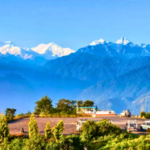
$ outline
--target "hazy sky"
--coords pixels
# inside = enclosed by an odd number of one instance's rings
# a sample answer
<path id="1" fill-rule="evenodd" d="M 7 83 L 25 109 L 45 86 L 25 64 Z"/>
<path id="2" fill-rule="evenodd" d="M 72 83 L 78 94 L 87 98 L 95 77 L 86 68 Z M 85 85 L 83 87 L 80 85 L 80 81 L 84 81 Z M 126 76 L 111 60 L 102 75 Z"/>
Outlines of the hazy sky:
<path id="1" fill-rule="evenodd" d="M 63 47 L 69 47 L 74 50 L 89 44 L 93 41 L 102 38 L 108 41 L 116 42 L 116 40 L 123 36 L 137 44 L 144 43 L 150 43 L 150 0 L 0 0 L 0 41 L 13 41 L 17 45 L 21 47 L 32 47 L 36 46 L 41 43 L 46 43 L 54 42 L 59 45 Z"/>

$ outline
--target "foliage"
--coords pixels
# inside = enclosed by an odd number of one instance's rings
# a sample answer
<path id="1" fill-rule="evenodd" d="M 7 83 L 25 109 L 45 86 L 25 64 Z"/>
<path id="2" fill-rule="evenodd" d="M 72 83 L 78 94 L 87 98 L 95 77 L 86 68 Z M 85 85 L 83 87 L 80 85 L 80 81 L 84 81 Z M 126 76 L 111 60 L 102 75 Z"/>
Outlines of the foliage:
<path id="1" fill-rule="evenodd" d="M 21 113 L 19 114 L 15 115 L 17 116 L 25 116 L 25 114 Z"/>
<path id="2" fill-rule="evenodd" d="M 88 121 L 83 125 L 81 134 L 79 135 L 74 135 L 74 134 L 66 136 L 64 135 L 60 135 L 63 131 L 63 121 L 60 121 L 53 129 L 54 139 L 53 137 L 48 140 L 44 140 L 44 138 L 39 136 L 32 136 L 32 138 L 19 137 L 17 138 L 10 138 L 10 140 L 5 140 L 1 143 L 0 144 L 0 150 L 21 150 L 19 149 L 26 150 L 78 150 L 84 150 L 85 143 L 87 145 L 88 149 L 89 150 L 142 150 L 149 150 L 150 148 L 150 135 L 135 135 L 131 133 L 120 131 L 116 126 L 112 124 L 107 120 L 101 120 L 103 121 L 96 122 L 92 121 Z M 50 125 L 48 122 L 46 126 L 48 130 L 49 128 L 50 130 Z M 31 117 L 33 116 L 32 114 Z"/>
<path id="3" fill-rule="evenodd" d="M 46 150 L 60 150 L 60 144 L 53 141 L 51 142 L 49 142 L 46 146 Z"/>
<path id="4" fill-rule="evenodd" d="M 50 123 L 48 121 L 45 128 L 45 138 L 51 138 L 52 136 L 52 131 L 50 125 Z"/>
<path id="5" fill-rule="evenodd" d="M 147 112 L 146 114 L 146 118 L 148 118 L 149 120 L 150 116 L 150 112 Z"/>
<path id="6" fill-rule="evenodd" d="M 56 141 L 58 142 L 58 141 L 60 137 L 61 132 L 62 133 L 64 129 L 64 124 L 62 119 L 61 121 L 59 121 L 57 125 L 53 127 L 53 134 Z"/>
<path id="7" fill-rule="evenodd" d="M 16 111 L 16 109 L 7 108 L 6 111 L 6 117 L 9 119 L 13 119 L 14 117 L 14 115 Z"/>
<path id="8" fill-rule="evenodd" d="M 90 107 L 94 106 L 94 102 L 90 100 L 86 100 L 86 101 L 79 100 L 77 103 L 78 107 Z"/>
<path id="9" fill-rule="evenodd" d="M 82 127 L 81 132 L 82 130 L 81 135 L 81 140 L 88 143 L 89 142 L 96 136 L 96 131 L 97 133 L 96 129 L 97 130 L 96 122 L 94 121 L 89 121 L 91 120 L 87 121 L 86 121 L 84 125 Z"/>
<path id="10" fill-rule="evenodd" d="M 27 115 L 31 115 L 32 114 L 29 110 L 26 114 Z"/>
<path id="11" fill-rule="evenodd" d="M 26 139 L 20 138 L 16 138 L 14 139 L 13 139 L 9 145 L 9 149 L 12 150 L 10 149 L 14 150 L 18 150 L 23 149 L 21 148 L 25 146 L 25 143 Z"/>
<path id="12" fill-rule="evenodd" d="M 37 123 L 34 117 L 34 115 L 33 113 L 30 117 L 30 120 L 28 124 L 29 130 L 29 137 L 32 138 L 33 137 L 34 138 L 39 136 L 38 128 Z"/>
<path id="13" fill-rule="evenodd" d="M 80 136 L 72 134 L 73 135 L 69 135 L 67 136 L 61 135 L 60 140 L 60 145 L 61 149 L 66 150 L 83 150 L 84 148 L 83 142 L 81 142 Z"/>
<path id="14" fill-rule="evenodd" d="M 82 99 L 81 101 L 80 99 L 77 103 L 78 107 L 82 107 L 83 103 Z"/>
<path id="15" fill-rule="evenodd" d="M 108 121 L 110 120 L 107 120 L 103 119 L 103 120 L 96 123 L 97 125 L 97 136 L 102 136 L 110 134 L 113 134 L 111 133 L 118 135 L 116 134 L 121 134 L 122 132 L 122 130 L 120 128 L 113 124 Z"/>
<path id="16" fill-rule="evenodd" d="M 9 130 L 7 121 L 6 117 L 2 112 L 0 115 L 0 143 L 8 140 L 9 136 Z"/>
<path id="17" fill-rule="evenodd" d="M 38 139 L 37 137 L 33 137 L 29 139 L 28 138 L 25 142 L 25 147 L 24 145 L 23 150 L 42 150 L 43 149 L 44 150 L 46 146 L 46 144 L 45 140 L 41 137 L 39 135 Z"/>
<path id="18" fill-rule="evenodd" d="M 75 115 L 75 109 L 76 111 L 75 107 L 76 109 L 75 103 L 76 105 L 76 100 L 71 100 L 71 101 L 67 99 L 60 99 L 57 105 L 57 110 L 59 113 L 62 112 L 66 112 L 68 114 L 74 113 Z"/>
<path id="19" fill-rule="evenodd" d="M 47 114 L 49 114 L 53 112 L 53 109 L 52 102 L 51 98 L 47 97 L 49 96 L 44 96 L 46 97 L 42 97 L 39 101 L 36 102 L 35 113 L 38 114 L 42 113 Z"/>
<path id="20" fill-rule="evenodd" d="M 141 117 L 144 117 L 149 119 L 150 117 L 150 112 L 145 113 L 145 111 L 142 111 L 140 114 Z"/>
<path id="21" fill-rule="evenodd" d="M 94 106 L 94 102 L 90 100 L 86 100 L 86 102 L 85 100 L 82 106 L 83 107 L 90 107 Z"/>
<path id="22" fill-rule="evenodd" d="M 146 115 L 145 111 L 141 111 L 140 116 L 143 117 L 143 116 L 146 117 Z"/>

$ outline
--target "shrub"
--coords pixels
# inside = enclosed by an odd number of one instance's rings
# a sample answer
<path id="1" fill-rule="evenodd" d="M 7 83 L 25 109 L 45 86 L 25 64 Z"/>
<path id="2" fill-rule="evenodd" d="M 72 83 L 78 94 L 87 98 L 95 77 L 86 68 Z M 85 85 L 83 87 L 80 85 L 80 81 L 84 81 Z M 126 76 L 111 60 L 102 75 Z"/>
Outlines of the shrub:
<path id="1" fill-rule="evenodd" d="M 45 128 L 45 138 L 51 138 L 52 134 L 52 129 L 51 131 L 50 123 L 48 121 Z"/>
<path id="2" fill-rule="evenodd" d="M 27 115 L 31 115 L 31 112 L 29 111 L 25 114 Z"/>
<path id="3" fill-rule="evenodd" d="M 68 144 L 70 149 L 68 150 L 72 149 L 70 150 L 83 150 L 84 148 L 84 146 L 83 141 L 82 143 L 79 135 L 77 135 L 71 134 L 73 135 L 69 135 L 65 137 L 64 143 Z"/>
<path id="4" fill-rule="evenodd" d="M 146 118 L 148 118 L 149 120 L 150 116 L 150 112 L 147 112 L 146 114 Z"/>
<path id="5" fill-rule="evenodd" d="M 25 139 L 21 138 L 15 138 L 14 141 L 13 139 L 9 145 L 9 149 L 12 150 L 21 150 L 25 145 Z"/>
<path id="6" fill-rule="evenodd" d="M 25 142 L 25 147 L 24 145 L 23 150 L 44 150 L 46 146 L 46 144 L 45 140 L 41 137 L 39 135 L 38 139 L 36 136 L 29 139 L 26 139 Z"/>
<path id="7" fill-rule="evenodd" d="M 2 113 L 1 112 L 0 119 L 0 143 L 8 140 L 9 136 L 9 130 L 7 120 L 4 114 Z"/>
<path id="8" fill-rule="evenodd" d="M 64 129 L 64 124 L 62 119 L 61 121 L 59 121 L 57 125 L 53 127 L 53 134 L 56 141 L 57 143 L 60 137 L 61 132 L 62 133 Z"/>
<path id="9" fill-rule="evenodd" d="M 46 150 L 60 150 L 60 148 L 59 143 L 55 143 L 54 141 L 49 143 L 46 145 Z"/>
<path id="10" fill-rule="evenodd" d="M 35 137 L 34 138 L 39 136 L 38 128 L 37 123 L 34 117 L 34 115 L 33 113 L 30 117 L 30 120 L 28 124 L 29 130 L 29 138 Z"/>
<path id="11" fill-rule="evenodd" d="M 82 125 L 81 134 L 81 140 L 88 143 L 89 142 L 96 136 L 97 128 L 96 122 L 94 121 L 92 121 L 88 120 L 88 122 L 87 120 L 83 126 Z"/>
<path id="12" fill-rule="evenodd" d="M 104 120 L 97 122 L 97 136 L 102 136 L 107 135 L 112 133 L 117 135 L 118 134 L 122 133 L 122 130 L 120 128 L 113 124 L 108 121 L 110 120 L 105 120 L 104 118 Z"/>
<path id="13" fill-rule="evenodd" d="M 146 117 L 146 115 L 145 111 L 142 111 L 140 114 L 141 117 L 144 117 L 142 116 Z"/>

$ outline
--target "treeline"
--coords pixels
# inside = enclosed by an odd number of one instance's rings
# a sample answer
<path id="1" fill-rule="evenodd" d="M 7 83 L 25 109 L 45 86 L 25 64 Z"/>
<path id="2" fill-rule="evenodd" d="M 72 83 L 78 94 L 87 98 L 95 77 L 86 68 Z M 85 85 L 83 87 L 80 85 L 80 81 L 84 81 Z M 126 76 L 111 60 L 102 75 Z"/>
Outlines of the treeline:
<path id="1" fill-rule="evenodd" d="M 81 101 L 74 100 L 62 99 L 60 99 L 57 104 L 56 102 L 56 106 L 55 108 L 52 104 L 52 99 L 47 96 L 44 97 L 43 97 L 38 101 L 36 103 L 35 112 L 33 113 L 38 114 L 46 114 L 44 115 L 49 114 L 55 113 L 62 114 L 76 114 L 76 109 L 77 105 L 81 107 L 81 106 L 85 106 L 89 107 L 94 106 L 94 102 L 90 100 L 83 101 L 79 100 Z"/>
<path id="2" fill-rule="evenodd" d="M 55 108 L 52 103 L 52 99 L 47 96 L 43 97 L 38 101 L 35 102 L 35 106 L 36 105 L 34 109 L 34 114 L 39 116 L 58 117 L 62 116 L 63 117 L 67 116 L 74 117 L 76 116 L 76 107 L 90 107 L 94 106 L 94 102 L 90 100 L 82 101 L 83 100 L 76 101 L 78 100 L 61 99 L 57 102 L 59 103 L 55 103 Z M 20 113 L 22 114 L 19 114 L 15 117 L 16 109 L 7 108 L 5 112 L 5 114 L 8 120 L 12 120 L 14 117 L 16 118 L 20 118 L 24 116 L 30 116 L 31 114 L 31 112 L 29 110 L 26 114 Z"/>
<path id="3" fill-rule="evenodd" d="M 140 114 L 140 116 L 148 119 L 149 117 L 150 119 L 150 112 L 148 112 L 142 111 Z"/>

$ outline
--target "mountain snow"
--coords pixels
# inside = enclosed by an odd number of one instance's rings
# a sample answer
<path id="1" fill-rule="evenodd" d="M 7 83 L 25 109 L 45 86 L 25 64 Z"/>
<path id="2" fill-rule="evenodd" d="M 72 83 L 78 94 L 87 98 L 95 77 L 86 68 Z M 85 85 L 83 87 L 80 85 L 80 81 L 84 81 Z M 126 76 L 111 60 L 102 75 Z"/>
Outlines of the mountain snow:
<path id="1" fill-rule="evenodd" d="M 131 42 L 124 37 L 121 37 L 121 39 L 117 40 L 116 44 L 128 45 L 127 44 Z M 101 44 L 110 43 L 106 41 L 101 38 L 101 39 L 93 41 L 90 45 L 94 46 L 95 45 Z"/>
<path id="2" fill-rule="evenodd" d="M 91 45 L 104 44 L 105 42 L 108 43 L 108 42 L 102 39 L 100 39 L 98 40 L 93 41 L 90 45 Z"/>
<path id="3" fill-rule="evenodd" d="M 123 37 L 120 38 L 122 39 L 117 40 L 117 42 L 115 43 L 120 44 L 127 45 L 130 41 Z"/>
<path id="4" fill-rule="evenodd" d="M 1 47 L 0 48 L 0 53 L 4 55 L 8 53 L 12 55 L 16 55 L 14 56 L 18 55 L 21 55 L 21 48 L 18 47 L 13 45 L 10 43 L 5 43 L 5 45 Z"/>
<path id="5" fill-rule="evenodd" d="M 40 54 L 45 54 L 47 51 L 52 52 L 52 56 L 56 56 L 61 57 L 67 55 L 71 54 L 69 53 L 73 53 L 76 51 L 74 51 L 69 48 L 63 48 L 59 46 L 54 43 L 51 43 L 47 44 L 41 44 L 36 47 L 31 48 L 32 50 Z"/>
<path id="6" fill-rule="evenodd" d="M 36 47 L 30 48 L 32 49 L 28 48 L 21 48 L 17 46 L 10 41 L 6 42 L 0 42 L 0 54 L 4 55 L 8 55 L 11 54 L 9 55 L 19 56 L 24 59 L 33 59 L 37 56 L 46 58 L 47 59 L 51 59 L 64 56 L 67 55 L 71 54 L 69 53 L 73 53 L 76 51 L 74 51 L 69 48 L 63 48 L 53 43 L 45 44 L 41 44 Z"/>

